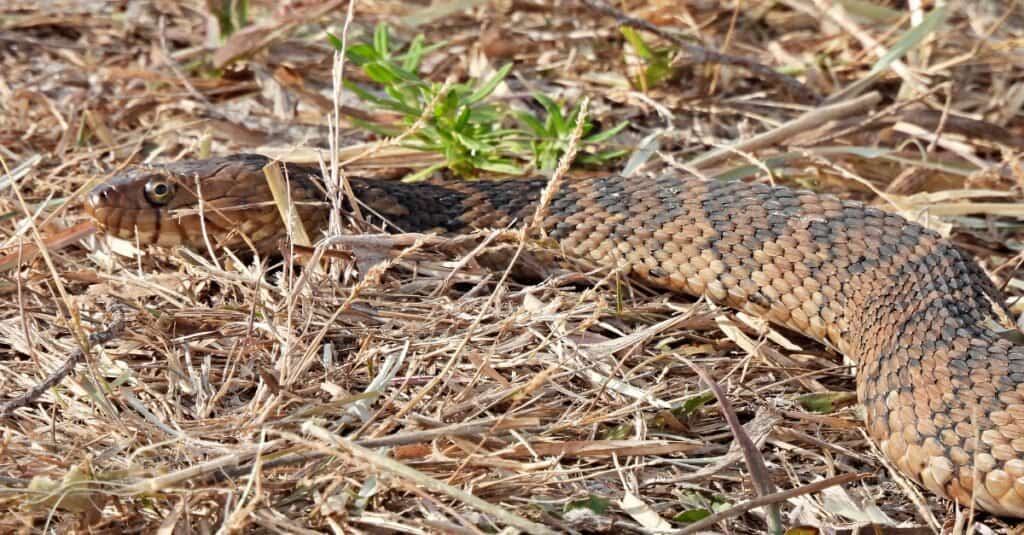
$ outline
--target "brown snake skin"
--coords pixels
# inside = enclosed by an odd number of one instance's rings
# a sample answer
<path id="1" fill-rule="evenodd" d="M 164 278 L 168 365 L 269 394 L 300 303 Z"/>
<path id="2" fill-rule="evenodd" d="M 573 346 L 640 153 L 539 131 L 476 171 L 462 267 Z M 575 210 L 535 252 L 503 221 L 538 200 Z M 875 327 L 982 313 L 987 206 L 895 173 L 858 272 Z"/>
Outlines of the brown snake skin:
<path id="1" fill-rule="evenodd" d="M 709 182 L 676 174 L 648 177 L 605 177 L 565 181 L 548 207 L 542 225 L 547 235 L 557 240 L 567 256 L 618 267 L 646 283 L 685 294 L 705 296 L 718 303 L 748 312 L 828 344 L 858 363 L 857 388 L 870 436 L 903 473 L 937 494 L 1002 515 L 1024 517 L 1024 348 L 1004 339 L 997 328 L 1006 318 L 1002 297 L 975 261 L 930 230 L 875 208 L 814 193 L 745 182 Z M 86 206 L 102 229 L 121 238 L 148 243 L 205 248 L 196 207 L 197 182 L 204 201 L 205 229 L 214 245 L 244 249 L 243 233 L 262 251 L 274 249 L 283 231 L 261 169 L 269 160 L 261 156 L 241 155 L 131 170 L 94 189 Z M 531 219 L 546 180 L 406 184 L 350 178 L 354 196 L 401 231 L 422 232 L 437 229 L 451 233 L 482 227 L 496 227 Z M 328 215 L 317 170 L 288 165 L 291 194 L 308 228 L 320 228 Z"/>

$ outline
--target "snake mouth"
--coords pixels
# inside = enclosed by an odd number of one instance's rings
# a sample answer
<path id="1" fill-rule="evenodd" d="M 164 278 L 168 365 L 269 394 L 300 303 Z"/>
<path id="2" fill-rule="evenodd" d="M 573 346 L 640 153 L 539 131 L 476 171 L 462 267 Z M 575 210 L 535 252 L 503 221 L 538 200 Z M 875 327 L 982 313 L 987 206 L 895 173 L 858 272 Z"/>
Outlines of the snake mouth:
<path id="1" fill-rule="evenodd" d="M 98 187 L 88 194 L 83 208 L 92 218 L 99 229 L 110 236 L 140 244 L 173 245 L 180 239 L 176 235 L 172 241 L 168 232 L 174 225 L 170 225 L 167 217 L 155 208 L 124 203 L 123 197 L 117 189 L 108 185 Z"/>
<path id="2" fill-rule="evenodd" d="M 87 196 L 83 207 L 86 213 L 94 219 L 101 228 L 103 224 L 102 219 L 97 218 L 97 214 L 105 207 L 105 198 L 108 194 L 108 187 L 101 184 L 93 189 Z"/>
<path id="3" fill-rule="evenodd" d="M 89 192 L 83 204 L 84 211 L 91 216 L 98 228 L 110 236 L 142 245 L 173 246 L 192 242 L 181 226 L 180 218 L 174 217 L 170 209 L 177 193 L 172 185 L 165 185 L 158 193 L 164 195 L 164 202 L 160 204 L 153 202 L 152 182 L 159 179 L 162 184 L 173 184 L 174 177 L 159 169 L 140 168 L 126 173 L 108 182 L 99 185 Z"/>
<path id="4" fill-rule="evenodd" d="M 128 203 L 125 197 L 112 182 L 96 186 L 87 196 L 84 205 L 85 212 L 90 215 L 96 224 L 102 231 L 120 238 L 124 238 L 122 221 L 127 222 L 125 217 L 130 212 L 137 212 L 136 207 Z M 133 220 L 138 218 L 131 217 L 127 219 Z"/>

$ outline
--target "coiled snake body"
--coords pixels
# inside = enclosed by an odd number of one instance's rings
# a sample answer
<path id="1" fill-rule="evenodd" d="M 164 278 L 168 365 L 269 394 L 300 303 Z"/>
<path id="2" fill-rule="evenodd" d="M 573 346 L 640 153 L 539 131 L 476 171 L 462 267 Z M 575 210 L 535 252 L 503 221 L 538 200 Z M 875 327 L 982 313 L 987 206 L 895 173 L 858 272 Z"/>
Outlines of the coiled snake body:
<path id="1" fill-rule="evenodd" d="M 1000 294 L 975 261 L 933 232 L 900 217 L 854 202 L 786 188 L 740 182 L 708 182 L 674 173 L 655 177 L 606 177 L 564 181 L 547 208 L 541 227 L 569 256 L 617 267 L 654 286 L 698 296 L 762 317 L 830 345 L 857 362 L 857 389 L 870 435 L 901 471 L 934 493 L 1002 515 L 1024 516 L 1024 348 L 1004 339 L 997 326 L 1006 318 Z M 270 250 L 284 232 L 261 168 L 269 161 L 261 156 L 239 155 L 132 170 L 93 190 L 86 205 L 102 230 L 119 237 L 154 244 L 205 248 L 195 195 L 202 194 L 205 233 L 214 244 L 245 249 L 244 236 L 259 249 Z M 452 233 L 478 227 L 499 227 L 532 218 L 545 180 L 410 184 L 354 179 L 349 180 L 356 198 L 404 232 L 440 230 Z M 323 225 L 328 215 L 318 171 L 289 164 L 290 194 L 307 226 Z"/>

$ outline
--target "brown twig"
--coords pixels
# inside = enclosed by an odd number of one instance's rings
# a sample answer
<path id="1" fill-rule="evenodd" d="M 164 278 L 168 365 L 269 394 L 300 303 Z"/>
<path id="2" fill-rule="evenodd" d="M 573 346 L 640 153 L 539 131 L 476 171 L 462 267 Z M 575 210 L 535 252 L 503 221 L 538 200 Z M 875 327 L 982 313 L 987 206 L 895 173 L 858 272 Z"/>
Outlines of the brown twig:
<path id="1" fill-rule="evenodd" d="M 827 106 L 813 109 L 775 128 L 734 144 L 714 149 L 687 162 L 689 166 L 700 169 L 706 169 L 727 159 L 734 154 L 752 151 L 777 144 L 798 134 L 820 126 L 826 122 L 860 113 L 876 105 L 882 100 L 882 96 L 875 91 L 850 100 L 836 103 Z"/>
<path id="2" fill-rule="evenodd" d="M 0 418 L 5 418 L 11 416 L 15 410 L 31 403 L 39 397 L 47 390 L 57 384 L 71 373 L 76 365 L 84 358 L 85 352 L 80 348 L 75 348 L 61 367 L 54 371 L 41 382 L 22 395 L 0 405 Z M 88 338 L 89 347 L 105 343 L 119 336 L 124 327 L 124 321 L 119 318 L 110 327 L 105 330 L 91 334 Z"/>
<path id="3" fill-rule="evenodd" d="M 336 455 L 344 453 L 353 459 L 388 475 L 405 481 L 414 483 L 425 489 L 442 494 L 476 509 L 488 515 L 497 521 L 531 534 L 545 534 L 556 533 L 552 529 L 527 519 L 504 507 L 489 502 L 459 488 L 443 482 L 409 466 L 359 445 L 310 422 L 306 422 L 301 426 L 304 433 L 322 441 L 322 445 L 317 444 L 322 451 Z"/>
<path id="4" fill-rule="evenodd" d="M 459 423 L 426 430 L 412 431 L 376 438 L 354 440 L 353 443 L 366 448 L 382 448 L 429 442 L 441 437 L 472 437 L 495 430 L 496 425 L 501 424 L 500 430 L 510 430 L 527 431 L 539 429 L 539 422 L 531 418 L 488 418 L 481 420 Z M 323 452 L 290 453 L 261 463 L 261 469 L 265 471 L 327 457 Z M 255 461 L 249 463 L 214 473 L 213 478 L 215 482 L 242 476 L 251 473 Z"/>
<path id="5" fill-rule="evenodd" d="M 723 390 L 704 369 L 686 359 L 684 361 L 708 386 L 719 403 L 720 409 L 736 441 L 743 453 L 753 483 L 758 494 L 762 497 L 771 495 L 775 490 L 761 454 L 758 448 L 745 431 Z M 774 501 L 765 502 L 770 533 L 781 533 L 781 515 Z"/>
<path id="6" fill-rule="evenodd" d="M 843 485 L 869 477 L 872 474 L 862 473 L 855 473 L 851 474 L 843 474 L 795 488 L 757 497 L 743 503 L 738 504 L 726 510 L 715 513 L 682 529 L 678 534 L 685 535 L 701 532 L 722 521 L 738 516 L 752 509 L 781 502 L 802 495 L 814 493 L 833 486 Z"/>

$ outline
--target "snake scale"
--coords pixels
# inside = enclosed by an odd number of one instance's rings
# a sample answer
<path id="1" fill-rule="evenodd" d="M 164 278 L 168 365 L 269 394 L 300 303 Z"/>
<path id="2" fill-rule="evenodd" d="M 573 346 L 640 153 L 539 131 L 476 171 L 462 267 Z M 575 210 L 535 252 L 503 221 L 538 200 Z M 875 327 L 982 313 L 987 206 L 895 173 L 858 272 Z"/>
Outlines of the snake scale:
<path id="1" fill-rule="evenodd" d="M 636 177 L 607 176 L 564 181 L 545 210 L 542 227 L 568 257 L 619 268 L 650 285 L 711 300 L 760 317 L 825 343 L 857 362 L 857 390 L 870 436 L 899 470 L 934 493 L 1002 515 L 1024 517 L 1024 346 L 1014 345 L 998 328 L 1007 318 L 1000 293 L 973 259 L 937 234 L 903 218 L 859 203 L 804 191 L 740 181 L 711 182 L 675 173 Z M 247 242 L 264 251 L 275 249 L 284 232 L 262 169 L 269 159 L 251 154 L 134 168 L 95 188 L 85 206 L 101 229 L 117 237 L 160 245 L 204 248 L 203 228 L 214 245 L 244 249 Z M 546 180 L 406 183 L 349 178 L 353 194 L 361 203 L 403 232 L 454 232 L 499 227 L 532 219 Z M 307 228 L 323 228 L 328 212 L 318 170 L 288 164 L 290 194 Z M 203 225 L 197 210 L 197 193 L 203 197 Z"/>

